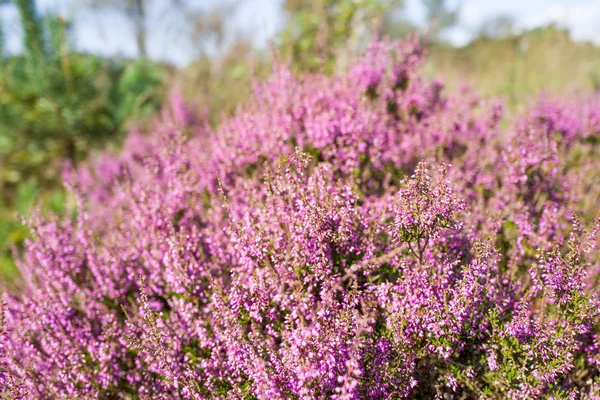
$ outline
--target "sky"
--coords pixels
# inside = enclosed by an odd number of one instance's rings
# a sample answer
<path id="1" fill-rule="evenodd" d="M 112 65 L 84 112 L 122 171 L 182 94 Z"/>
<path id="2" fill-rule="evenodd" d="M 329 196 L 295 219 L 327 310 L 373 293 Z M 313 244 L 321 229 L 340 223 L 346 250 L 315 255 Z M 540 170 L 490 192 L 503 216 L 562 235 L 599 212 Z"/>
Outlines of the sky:
<path id="1" fill-rule="evenodd" d="M 590 40 L 600 45 L 600 0 L 466 0 L 461 2 L 453 1 L 454 4 L 461 3 L 460 10 L 460 27 L 449 32 L 449 38 L 455 45 L 462 45 L 466 44 L 482 23 L 497 15 L 507 15 L 513 17 L 519 29 L 529 29 L 553 23 L 568 28 L 575 40 Z M 412 11 L 422 16 L 423 12 L 419 8 L 418 0 L 412 1 Z"/>
<path id="2" fill-rule="evenodd" d="M 483 22 L 495 16 L 504 15 L 512 17 L 518 29 L 527 29 L 554 23 L 570 29 L 573 38 L 577 40 L 590 40 L 600 45 L 600 0 L 449 0 L 450 6 L 459 6 L 459 25 L 446 32 L 446 39 L 458 46 L 466 44 L 478 30 Z M 43 12 L 50 10 L 73 21 L 74 44 L 77 49 L 112 56 L 135 56 L 137 51 L 132 26 L 124 16 L 114 11 L 92 11 L 84 5 L 91 0 L 37 0 L 38 7 Z M 152 27 L 148 34 L 149 54 L 152 58 L 171 62 L 182 66 L 195 59 L 200 53 L 197 42 L 192 41 L 188 24 L 181 23 L 182 15 L 169 5 L 169 0 L 150 0 L 148 25 Z M 236 0 L 240 3 L 229 17 L 229 23 L 233 25 L 238 36 L 252 40 L 258 46 L 268 46 L 269 41 L 286 22 L 280 10 L 282 0 Z M 22 36 L 15 7 L 11 5 L 0 6 L 0 14 L 8 51 L 17 52 L 21 49 Z M 406 16 L 417 23 L 424 23 L 424 11 L 419 0 L 406 0 Z M 207 9 L 228 0 L 187 0 L 194 8 Z"/>

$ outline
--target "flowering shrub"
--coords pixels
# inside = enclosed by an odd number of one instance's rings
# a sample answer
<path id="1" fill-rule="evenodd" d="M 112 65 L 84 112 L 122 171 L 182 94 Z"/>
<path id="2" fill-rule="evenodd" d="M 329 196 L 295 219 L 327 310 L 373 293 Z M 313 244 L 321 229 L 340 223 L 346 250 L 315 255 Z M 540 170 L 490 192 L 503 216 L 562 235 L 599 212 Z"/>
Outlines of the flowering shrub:
<path id="1" fill-rule="evenodd" d="M 594 186 L 600 106 L 592 100 L 565 103 L 544 98 L 529 113 L 501 131 L 502 105 L 482 102 L 467 90 L 458 97 L 443 97 L 440 82 L 426 83 L 417 76 L 424 54 L 416 39 L 403 43 L 378 42 L 343 75 L 332 77 L 317 75 L 295 76 L 282 67 L 267 81 L 257 85 L 254 98 L 215 131 L 176 100 L 147 138 L 133 133 L 119 157 L 101 156 L 87 167 L 65 172 L 65 181 L 77 200 L 76 212 L 63 218 L 34 216 L 28 222 L 35 236 L 19 263 L 25 283 L 21 294 L 4 294 L 6 320 L 2 330 L 0 382 L 16 398 L 145 398 L 149 399 L 252 398 L 444 398 L 594 398 L 600 394 L 600 304 L 597 293 L 599 220 L 594 218 L 600 195 L 583 189 Z"/>

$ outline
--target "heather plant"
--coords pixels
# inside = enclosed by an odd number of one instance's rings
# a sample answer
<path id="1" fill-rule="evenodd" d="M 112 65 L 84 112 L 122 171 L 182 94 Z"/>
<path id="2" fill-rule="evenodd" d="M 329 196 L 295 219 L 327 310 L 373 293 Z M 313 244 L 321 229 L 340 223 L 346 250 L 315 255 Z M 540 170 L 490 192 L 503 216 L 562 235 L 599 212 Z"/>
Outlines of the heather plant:
<path id="1" fill-rule="evenodd" d="M 65 167 L 64 179 L 76 202 L 63 217 L 34 214 L 26 221 L 33 235 L 18 263 L 24 280 L 20 293 L 6 292 L 1 374 L 4 392 L 16 398 L 148 398 L 157 399 L 246 398 L 368 398 L 595 398 L 599 389 L 598 236 L 597 200 L 584 192 L 579 183 L 593 185 L 595 167 L 596 141 L 599 108 L 594 100 L 556 100 L 544 97 L 527 113 L 500 127 L 503 114 L 500 102 L 484 102 L 467 89 L 457 97 L 443 95 L 443 84 L 421 80 L 419 72 L 425 53 L 417 38 L 402 42 L 378 41 L 344 73 L 296 75 L 281 65 L 267 81 L 256 83 L 254 97 L 214 128 L 175 94 L 147 135 L 132 131 L 120 155 L 104 154 L 79 167 Z"/>

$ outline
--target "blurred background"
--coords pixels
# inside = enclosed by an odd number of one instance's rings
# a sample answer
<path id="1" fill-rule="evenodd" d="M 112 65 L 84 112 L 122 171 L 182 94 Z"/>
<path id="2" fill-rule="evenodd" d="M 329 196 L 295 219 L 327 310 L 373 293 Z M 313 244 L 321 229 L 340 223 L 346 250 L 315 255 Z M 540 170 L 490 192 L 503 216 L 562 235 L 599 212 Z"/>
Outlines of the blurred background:
<path id="1" fill-rule="evenodd" d="M 416 31 L 427 39 L 429 55 L 424 76 L 444 80 L 450 93 L 467 84 L 486 97 L 503 96 L 510 111 L 520 111 L 543 90 L 551 94 L 582 94 L 600 91 L 600 0 L 155 0 L 0 0 L 0 281 L 13 282 L 17 276 L 14 260 L 21 250 L 29 231 L 18 220 L 36 206 L 44 212 L 61 212 L 69 201 L 60 180 L 62 166 L 66 163 L 76 164 L 101 150 L 116 151 L 128 130 L 144 130 L 154 113 L 165 103 L 174 89 L 207 114 L 214 125 L 223 115 L 232 113 L 249 93 L 252 81 L 268 75 L 274 62 L 288 62 L 294 70 L 332 74 L 346 67 L 354 54 L 360 53 L 373 38 L 384 35 L 397 39 Z"/>

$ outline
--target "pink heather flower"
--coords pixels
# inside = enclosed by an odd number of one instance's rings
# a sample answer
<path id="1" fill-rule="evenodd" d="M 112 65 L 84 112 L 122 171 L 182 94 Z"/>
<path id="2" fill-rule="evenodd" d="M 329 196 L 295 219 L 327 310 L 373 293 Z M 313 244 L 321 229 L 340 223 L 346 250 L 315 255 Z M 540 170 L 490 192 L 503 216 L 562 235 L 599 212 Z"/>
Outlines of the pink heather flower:
<path id="1" fill-rule="evenodd" d="M 63 217 L 33 214 L 27 222 L 33 234 L 17 262 L 24 278 L 19 293 L 5 292 L 0 347 L 0 394 L 5 397 L 67 399 L 125 398 L 166 399 L 245 398 L 267 399 L 500 398 L 593 397 L 598 391 L 600 319 L 597 289 L 599 219 L 587 229 L 599 203 L 597 137 L 600 126 L 600 104 L 596 99 L 572 101 L 543 98 L 526 113 L 501 127 L 503 108 L 497 100 L 486 102 L 467 88 L 456 95 L 445 95 L 442 83 L 420 79 L 425 50 L 416 37 L 403 42 L 377 41 L 347 71 L 336 75 L 294 74 L 286 67 L 276 67 L 271 77 L 255 85 L 255 93 L 233 116 L 224 118 L 215 129 L 175 92 L 148 134 L 132 131 L 119 155 L 104 154 L 77 168 L 65 168 L 65 182 L 76 203 Z"/>

